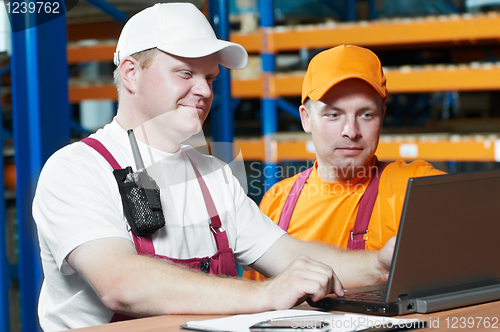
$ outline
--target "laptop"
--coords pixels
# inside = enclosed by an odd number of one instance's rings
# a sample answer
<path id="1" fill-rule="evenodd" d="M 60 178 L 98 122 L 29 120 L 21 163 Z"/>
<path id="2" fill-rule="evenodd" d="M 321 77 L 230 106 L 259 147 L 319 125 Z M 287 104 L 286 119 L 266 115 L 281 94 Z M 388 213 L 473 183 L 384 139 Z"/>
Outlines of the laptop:
<path id="1" fill-rule="evenodd" d="M 417 313 L 426 313 L 481 303 L 500 299 L 500 170 L 473 173 L 440 175 L 409 179 L 393 258 L 387 283 L 383 284 L 347 290 L 344 298 L 332 294 L 316 302 L 308 301 L 311 306 L 331 310 L 373 314 L 389 316 Z"/>

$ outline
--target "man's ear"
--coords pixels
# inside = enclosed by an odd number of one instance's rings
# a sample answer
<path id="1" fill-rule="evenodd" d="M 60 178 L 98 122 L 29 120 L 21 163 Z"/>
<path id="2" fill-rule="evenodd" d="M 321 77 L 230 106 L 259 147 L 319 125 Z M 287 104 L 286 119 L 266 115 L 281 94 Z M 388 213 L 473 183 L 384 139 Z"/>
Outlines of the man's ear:
<path id="1" fill-rule="evenodd" d="M 302 104 L 299 108 L 300 115 L 303 128 L 306 133 L 311 133 L 310 124 L 310 116 L 309 112 L 311 112 L 303 105 Z"/>
<path id="2" fill-rule="evenodd" d="M 121 77 L 123 87 L 132 94 L 135 94 L 137 89 L 137 72 L 139 68 L 139 62 L 134 58 L 128 55 L 120 64 L 119 69 Z"/>

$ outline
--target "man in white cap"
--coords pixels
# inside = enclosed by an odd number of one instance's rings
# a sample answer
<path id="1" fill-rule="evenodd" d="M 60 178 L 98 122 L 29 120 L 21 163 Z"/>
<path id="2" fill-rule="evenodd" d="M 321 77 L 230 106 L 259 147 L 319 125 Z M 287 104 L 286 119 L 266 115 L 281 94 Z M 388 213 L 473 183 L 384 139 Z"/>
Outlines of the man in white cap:
<path id="1" fill-rule="evenodd" d="M 39 303 L 40 324 L 44 330 L 58 330 L 91 326 L 125 319 L 173 313 L 231 314 L 290 308 L 308 298 L 315 301 L 332 292 L 343 295 L 343 288 L 386 281 L 392 255 L 393 241 L 377 253 L 345 252 L 333 247 L 293 239 L 260 212 L 257 206 L 247 197 L 228 166 L 181 143 L 201 131 L 213 100 L 212 83 L 219 71 L 218 64 L 234 69 L 241 69 L 247 64 L 247 53 L 240 45 L 218 40 L 204 15 L 192 4 L 172 3 L 150 7 L 132 17 L 122 31 L 115 56 L 115 77 L 119 91 L 118 113 L 112 122 L 88 138 L 59 150 L 47 162 L 40 176 L 33 207 L 33 214 L 38 227 L 44 276 Z M 273 279 L 261 283 L 226 277 L 215 277 L 210 274 L 236 276 L 235 262 L 252 267 Z M 133 129 L 139 141 L 137 149 L 128 142 L 127 129 Z M 144 176 L 145 170 L 157 183 L 159 190 Z"/>

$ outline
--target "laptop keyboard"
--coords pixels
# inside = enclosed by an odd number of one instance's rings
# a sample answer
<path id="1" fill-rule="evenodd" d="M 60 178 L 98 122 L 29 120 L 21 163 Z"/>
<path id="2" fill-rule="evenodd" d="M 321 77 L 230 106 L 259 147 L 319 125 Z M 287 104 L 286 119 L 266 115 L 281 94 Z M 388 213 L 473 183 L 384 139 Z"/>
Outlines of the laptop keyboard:
<path id="1" fill-rule="evenodd" d="M 363 301 L 380 302 L 384 302 L 385 298 L 385 291 L 374 291 L 372 292 L 368 292 L 354 293 L 350 294 L 347 292 L 344 297 L 345 299 L 355 301 Z"/>

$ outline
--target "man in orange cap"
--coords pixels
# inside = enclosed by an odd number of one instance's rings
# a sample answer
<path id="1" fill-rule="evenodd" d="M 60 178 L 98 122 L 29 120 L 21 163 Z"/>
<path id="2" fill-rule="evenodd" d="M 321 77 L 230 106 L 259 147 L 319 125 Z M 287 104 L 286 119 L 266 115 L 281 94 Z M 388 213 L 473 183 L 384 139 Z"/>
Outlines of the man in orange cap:
<path id="1" fill-rule="evenodd" d="M 350 45 L 343 45 L 318 53 L 311 61 L 303 83 L 302 104 L 299 108 L 303 127 L 306 133 L 311 133 L 317 157 L 313 167 L 273 186 L 262 199 L 259 209 L 293 237 L 301 240 L 326 242 L 343 248 L 375 250 L 381 249 L 389 239 L 397 234 L 408 179 L 413 177 L 444 174 L 425 161 L 415 161 L 409 164 L 399 160 L 390 164 L 379 162 L 375 154 L 379 141 L 388 93 L 384 74 L 378 57 L 368 49 Z M 246 271 L 244 277 L 251 279 L 263 279 L 256 271 Z"/>

